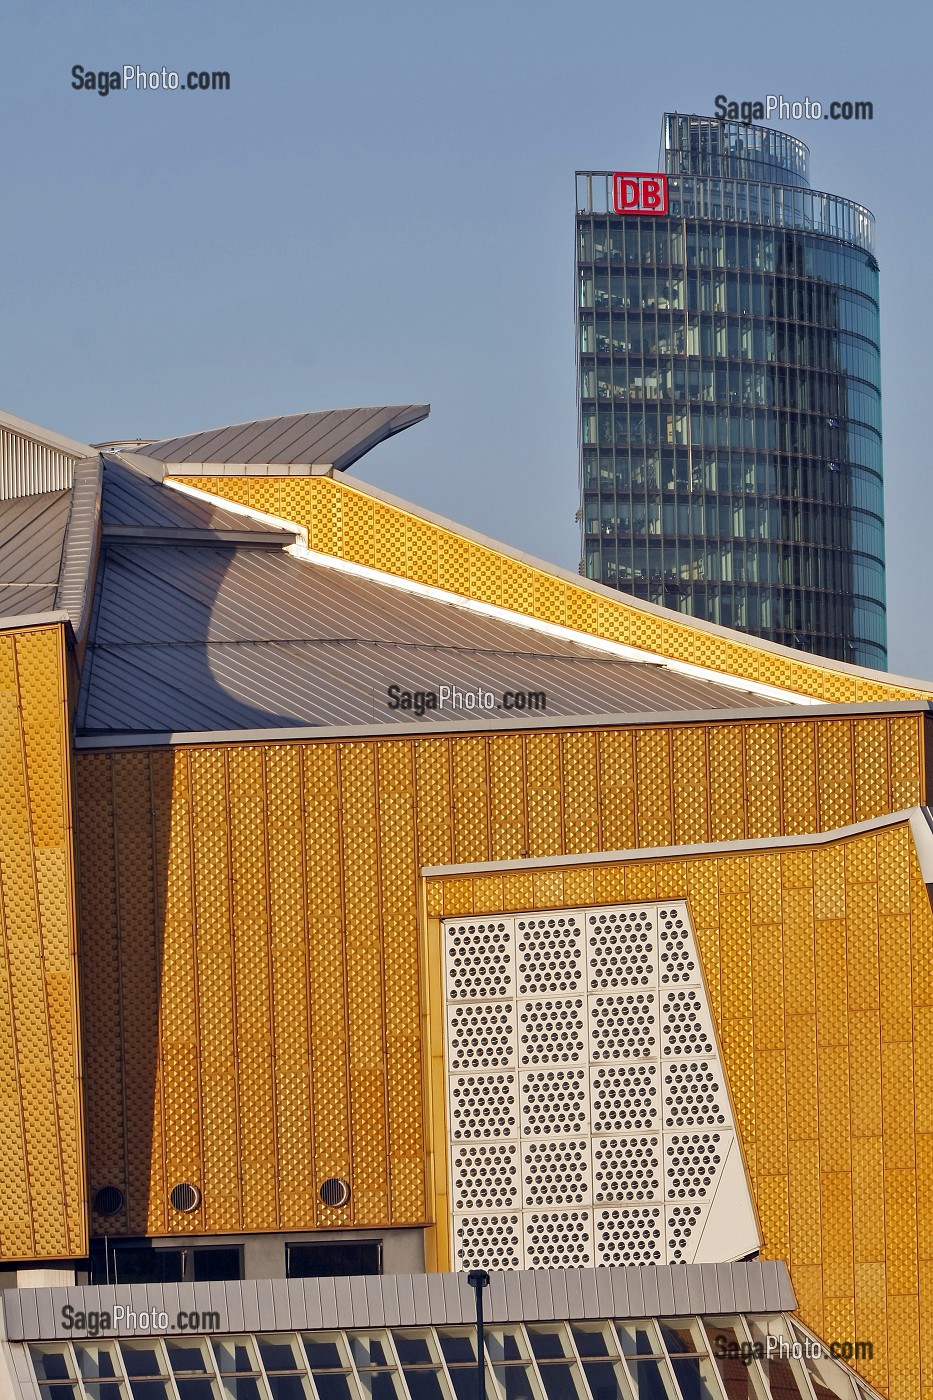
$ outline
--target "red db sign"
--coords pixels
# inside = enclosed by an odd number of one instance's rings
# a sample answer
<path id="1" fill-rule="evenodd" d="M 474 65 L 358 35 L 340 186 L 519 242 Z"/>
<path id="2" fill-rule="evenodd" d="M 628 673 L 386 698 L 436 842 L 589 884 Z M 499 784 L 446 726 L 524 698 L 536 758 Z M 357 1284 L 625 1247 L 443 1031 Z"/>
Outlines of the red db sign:
<path id="1" fill-rule="evenodd" d="M 620 172 L 613 175 L 613 199 L 615 213 L 622 214 L 665 215 L 668 211 L 668 187 L 666 174 Z"/>

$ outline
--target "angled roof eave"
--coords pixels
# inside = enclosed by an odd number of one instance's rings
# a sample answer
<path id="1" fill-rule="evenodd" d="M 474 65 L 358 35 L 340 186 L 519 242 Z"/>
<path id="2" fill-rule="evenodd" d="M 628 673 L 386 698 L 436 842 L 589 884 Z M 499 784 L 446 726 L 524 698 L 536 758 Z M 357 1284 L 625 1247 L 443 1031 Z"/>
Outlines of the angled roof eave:
<path id="1" fill-rule="evenodd" d="M 431 406 L 422 404 L 372 406 L 285 415 L 236 423 L 171 438 L 133 444 L 129 454 L 163 464 L 164 475 L 306 475 L 345 470 L 375 446 L 427 417 Z"/>
<path id="2" fill-rule="evenodd" d="M 90 445 L 57 433 L 51 430 L 18 417 L 0 409 L 0 428 L 4 428 L 11 432 L 78 459 L 93 456 L 93 450 Z"/>
<path id="3" fill-rule="evenodd" d="M 77 643 L 83 642 L 89 623 L 101 536 L 102 460 L 99 454 L 91 454 L 75 463 L 69 515 L 65 533 L 55 607 L 68 615 Z"/>

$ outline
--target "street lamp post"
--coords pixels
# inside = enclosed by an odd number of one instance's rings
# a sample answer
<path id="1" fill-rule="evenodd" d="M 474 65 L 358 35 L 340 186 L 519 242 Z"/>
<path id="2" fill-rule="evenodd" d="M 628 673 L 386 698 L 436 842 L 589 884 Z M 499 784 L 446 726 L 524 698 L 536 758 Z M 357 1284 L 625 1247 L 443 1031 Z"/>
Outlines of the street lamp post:
<path id="1" fill-rule="evenodd" d="M 485 1400 L 484 1328 L 483 1309 L 483 1291 L 489 1284 L 490 1280 L 488 1271 L 483 1270 L 471 1270 L 468 1275 L 468 1283 L 475 1290 L 476 1310 L 477 1345 L 477 1391 L 476 1400 Z"/>

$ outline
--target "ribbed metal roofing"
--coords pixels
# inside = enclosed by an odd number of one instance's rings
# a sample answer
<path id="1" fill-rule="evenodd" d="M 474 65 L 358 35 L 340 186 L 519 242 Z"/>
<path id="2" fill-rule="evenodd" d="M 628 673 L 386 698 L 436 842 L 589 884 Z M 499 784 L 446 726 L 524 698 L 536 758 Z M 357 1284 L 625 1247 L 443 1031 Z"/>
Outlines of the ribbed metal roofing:
<path id="1" fill-rule="evenodd" d="M 395 405 L 287 415 L 232 425 L 134 447 L 134 452 L 172 465 L 178 474 L 224 474 L 218 468 L 251 468 L 247 474 L 287 475 L 308 473 L 312 467 L 344 470 L 378 443 L 427 417 L 429 405 Z"/>
<path id="2" fill-rule="evenodd" d="M 465 1272 L 300 1279 L 215 1283 L 128 1285 L 3 1290 L 2 1301 L 4 1331 L 9 1342 L 66 1339 L 75 1335 L 68 1315 L 107 1311 L 114 1318 L 113 1335 L 139 1337 L 130 1320 L 163 1310 L 175 1319 L 181 1309 L 220 1313 L 227 1331 L 267 1332 L 339 1328 L 473 1324 L 476 1299 Z M 755 1260 L 716 1264 L 492 1271 L 485 1299 L 486 1321 L 493 1323 L 783 1312 L 796 1308 L 795 1294 L 784 1261 Z M 123 1304 L 122 1325 L 115 1305 Z"/>
<path id="3" fill-rule="evenodd" d="M 773 699 L 686 675 L 663 664 L 613 658 L 587 644 L 539 634 L 522 626 L 266 548 L 137 544 L 105 541 L 76 724 L 81 733 L 191 731 L 412 722 L 413 709 L 389 708 L 388 688 L 395 684 L 402 691 L 487 690 L 498 704 L 506 691 L 546 692 L 546 716 L 773 707 Z M 423 721 L 484 718 L 482 710 L 449 708 L 426 711 Z M 501 724 L 522 714 L 497 708 L 484 712 L 490 723 Z"/>
<path id="4" fill-rule="evenodd" d="M 104 527 L 132 527 L 143 530 L 158 529 L 166 539 L 176 531 L 208 531 L 217 534 L 283 534 L 277 527 L 247 514 L 231 511 L 211 502 L 189 496 L 176 489 L 166 488 L 146 478 L 118 461 L 105 458 L 104 471 L 102 519 Z M 294 539 L 294 531 L 284 532 Z"/>
<path id="5" fill-rule="evenodd" d="M 61 490 L 0 501 L 0 616 L 10 617 L 50 611 L 54 608 L 70 502 L 70 491 Z"/>

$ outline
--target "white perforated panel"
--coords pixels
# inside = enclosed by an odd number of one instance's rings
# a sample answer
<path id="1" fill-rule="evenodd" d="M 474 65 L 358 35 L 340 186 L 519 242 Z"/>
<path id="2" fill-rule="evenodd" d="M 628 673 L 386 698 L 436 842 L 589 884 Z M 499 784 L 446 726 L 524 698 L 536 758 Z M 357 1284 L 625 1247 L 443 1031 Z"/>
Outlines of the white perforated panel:
<path id="1" fill-rule="evenodd" d="M 458 1266 L 503 1268 L 726 1261 L 756 1250 L 759 1242 L 716 1037 L 685 903 L 663 903 L 448 921 L 444 928 L 452 1213 Z"/>
<path id="2" fill-rule="evenodd" d="M 519 1002 L 518 1054 L 521 1067 L 551 1064 L 581 1065 L 586 1063 L 586 1003 L 583 997 Z"/>
<path id="3" fill-rule="evenodd" d="M 520 916 L 514 919 L 518 976 L 518 996 L 525 997 L 548 993 L 564 994 L 582 990 L 583 975 L 582 966 L 583 924 L 579 916 L 571 912 L 555 914 Z"/>
<path id="4" fill-rule="evenodd" d="M 454 1147 L 452 1158 L 456 1186 L 453 1204 L 455 1211 L 475 1211 L 502 1208 L 516 1208 L 520 1202 L 520 1179 L 521 1163 L 519 1142 L 505 1141 L 488 1144 L 459 1144 Z"/>
<path id="5" fill-rule="evenodd" d="M 527 1141 L 522 1144 L 522 1186 L 525 1206 L 588 1206 L 592 1197 L 590 1141 L 588 1137 Z"/>

